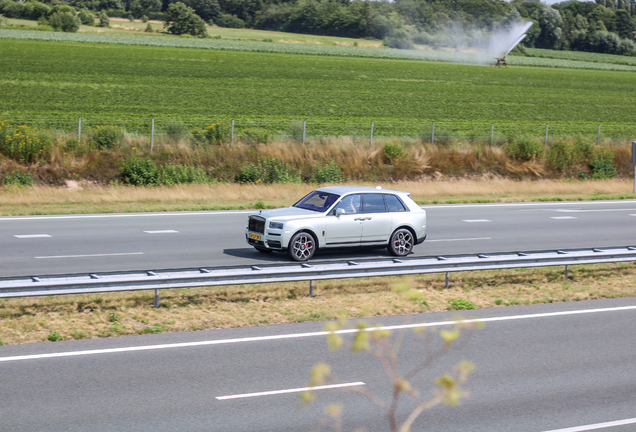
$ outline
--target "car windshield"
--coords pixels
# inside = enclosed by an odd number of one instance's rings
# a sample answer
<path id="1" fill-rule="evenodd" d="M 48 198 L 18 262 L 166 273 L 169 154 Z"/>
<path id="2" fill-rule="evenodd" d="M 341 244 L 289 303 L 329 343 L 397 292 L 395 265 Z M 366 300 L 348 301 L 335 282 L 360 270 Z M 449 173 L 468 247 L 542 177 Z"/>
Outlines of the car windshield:
<path id="1" fill-rule="evenodd" d="M 302 199 L 292 206 L 295 207 L 314 211 L 319 212 L 324 212 L 332 206 L 336 201 L 339 197 L 339 195 L 331 194 L 326 192 L 318 191 L 313 191 Z"/>

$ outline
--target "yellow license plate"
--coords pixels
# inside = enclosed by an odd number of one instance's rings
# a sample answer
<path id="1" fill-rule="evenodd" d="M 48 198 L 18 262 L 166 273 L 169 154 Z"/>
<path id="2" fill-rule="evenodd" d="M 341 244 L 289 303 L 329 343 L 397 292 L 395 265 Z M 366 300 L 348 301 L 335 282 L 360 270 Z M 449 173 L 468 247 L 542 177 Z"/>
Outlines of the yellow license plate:
<path id="1" fill-rule="evenodd" d="M 257 240 L 261 240 L 261 235 L 256 234 L 252 233 L 249 234 L 249 235 L 251 239 Z"/>

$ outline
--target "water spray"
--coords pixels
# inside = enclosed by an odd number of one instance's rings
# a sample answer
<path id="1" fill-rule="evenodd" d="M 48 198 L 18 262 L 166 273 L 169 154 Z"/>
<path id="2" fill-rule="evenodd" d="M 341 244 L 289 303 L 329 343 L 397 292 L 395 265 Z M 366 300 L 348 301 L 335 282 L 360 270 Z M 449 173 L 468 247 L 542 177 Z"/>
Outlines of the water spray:
<path id="1" fill-rule="evenodd" d="M 521 35 L 517 37 L 513 44 L 509 46 L 509 48 L 505 52 L 502 57 L 494 57 L 497 61 L 493 67 L 503 66 L 507 67 L 506 57 L 511 50 L 516 46 L 525 38 L 527 30 L 532 26 L 532 22 L 524 23 L 522 27 L 513 30 L 511 37 L 515 34 L 521 33 Z"/>

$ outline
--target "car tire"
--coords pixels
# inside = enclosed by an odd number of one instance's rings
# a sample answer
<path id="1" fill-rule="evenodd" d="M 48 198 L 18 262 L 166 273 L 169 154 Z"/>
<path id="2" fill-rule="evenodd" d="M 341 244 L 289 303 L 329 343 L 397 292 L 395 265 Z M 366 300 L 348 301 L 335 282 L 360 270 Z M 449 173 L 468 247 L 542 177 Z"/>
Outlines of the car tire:
<path id="1" fill-rule="evenodd" d="M 270 253 L 273 251 L 270 249 L 263 248 L 257 247 L 254 248 L 259 252 L 264 253 Z"/>
<path id="2" fill-rule="evenodd" d="M 307 261 L 314 255 L 316 248 L 316 242 L 313 236 L 306 232 L 299 232 L 292 237 L 287 251 L 290 258 L 296 261 Z"/>
<path id="3" fill-rule="evenodd" d="M 409 254 L 412 250 L 415 240 L 412 232 L 405 228 L 400 228 L 395 231 L 391 236 L 387 248 L 390 253 L 395 256 L 405 256 Z"/>

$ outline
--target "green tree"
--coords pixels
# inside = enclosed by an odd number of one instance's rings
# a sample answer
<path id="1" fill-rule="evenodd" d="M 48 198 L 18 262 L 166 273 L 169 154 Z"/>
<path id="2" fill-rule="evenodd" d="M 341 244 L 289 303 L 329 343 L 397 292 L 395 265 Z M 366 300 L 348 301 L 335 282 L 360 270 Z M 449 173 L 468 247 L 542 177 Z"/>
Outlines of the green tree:
<path id="1" fill-rule="evenodd" d="M 134 0 L 131 4 L 130 8 L 131 12 L 135 18 L 140 18 L 145 15 L 148 16 L 152 12 L 160 12 L 162 5 L 161 0 Z"/>
<path id="2" fill-rule="evenodd" d="M 104 10 L 102 10 L 99 15 L 99 27 L 109 27 L 110 25 L 110 21 L 108 16 Z"/>
<path id="3" fill-rule="evenodd" d="M 167 28 L 168 32 L 177 35 L 186 34 L 190 34 L 193 36 L 205 38 L 208 35 L 205 23 L 195 12 L 193 9 L 181 2 L 177 2 L 171 4 L 165 13 L 166 17 L 164 27 Z"/>

